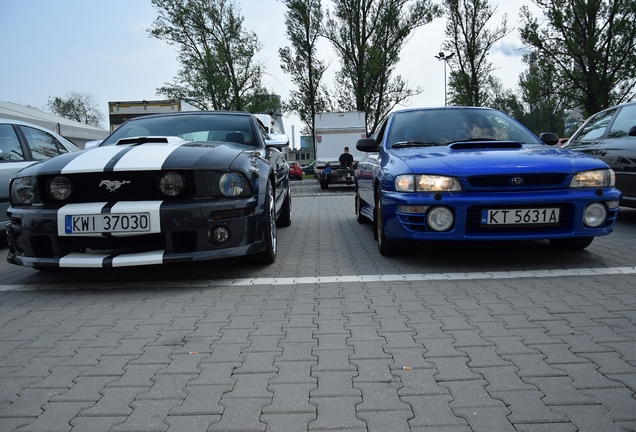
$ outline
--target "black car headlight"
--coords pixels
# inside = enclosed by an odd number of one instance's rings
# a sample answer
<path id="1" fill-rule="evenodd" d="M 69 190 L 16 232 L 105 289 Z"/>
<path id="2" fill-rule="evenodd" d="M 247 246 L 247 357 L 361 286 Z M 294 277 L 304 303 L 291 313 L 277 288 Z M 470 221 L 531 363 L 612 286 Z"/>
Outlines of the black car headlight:
<path id="1" fill-rule="evenodd" d="M 57 176 L 50 179 L 47 185 L 48 194 L 54 199 L 60 201 L 66 200 L 72 193 L 73 189 L 72 184 L 68 178 L 61 176 Z"/>
<path id="2" fill-rule="evenodd" d="M 584 171 L 575 174 L 570 184 L 570 188 L 592 188 L 613 187 L 615 184 L 615 172 L 611 169 L 600 169 L 596 170 Z"/>
<path id="3" fill-rule="evenodd" d="M 19 177 L 13 180 L 10 187 L 11 203 L 18 204 L 33 204 L 35 197 L 35 192 L 37 184 L 37 179 L 33 176 L 26 177 Z"/>
<path id="4" fill-rule="evenodd" d="M 252 189 L 250 183 L 245 175 L 237 171 L 221 173 L 220 172 L 206 171 L 206 181 L 209 193 L 212 196 L 241 197 L 252 196 Z"/>
<path id="5" fill-rule="evenodd" d="M 416 175 L 408 174 L 406 175 L 400 175 L 395 178 L 395 185 L 396 191 L 403 192 L 439 192 L 462 191 L 459 180 L 455 177 L 434 175 Z"/>
<path id="6" fill-rule="evenodd" d="M 165 195 L 169 197 L 174 197 L 180 194 L 185 188 L 186 183 L 184 178 L 181 174 L 174 172 L 167 172 L 162 174 L 159 180 L 159 188 L 161 192 Z"/>

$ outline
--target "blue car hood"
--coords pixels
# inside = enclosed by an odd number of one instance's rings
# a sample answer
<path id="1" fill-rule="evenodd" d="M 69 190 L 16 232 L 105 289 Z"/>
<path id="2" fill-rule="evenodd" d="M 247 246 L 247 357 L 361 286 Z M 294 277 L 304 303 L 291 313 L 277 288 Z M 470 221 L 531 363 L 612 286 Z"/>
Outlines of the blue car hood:
<path id="1" fill-rule="evenodd" d="M 608 167 L 605 163 L 596 158 L 580 152 L 575 152 L 538 145 L 536 146 L 524 146 L 514 149 L 453 149 L 449 147 L 419 147 L 398 149 L 394 148 L 389 151 L 404 163 L 403 172 L 442 174 L 464 177 L 474 175 L 492 175 L 517 172 L 534 173 L 570 173 Z M 390 170 L 396 172 L 397 166 Z"/>

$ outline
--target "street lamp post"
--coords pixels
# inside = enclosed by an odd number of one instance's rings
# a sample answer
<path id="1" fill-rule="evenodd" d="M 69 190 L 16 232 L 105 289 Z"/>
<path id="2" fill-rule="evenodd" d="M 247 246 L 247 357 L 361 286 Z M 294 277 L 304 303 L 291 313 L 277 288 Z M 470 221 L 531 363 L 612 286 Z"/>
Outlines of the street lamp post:
<path id="1" fill-rule="evenodd" d="M 452 52 L 448 54 L 444 54 L 443 52 L 439 52 L 439 54 L 435 56 L 439 61 L 443 61 L 444 63 L 444 91 L 445 107 L 447 104 L 447 92 L 446 75 L 447 77 L 446 70 L 446 65 L 449 59 L 451 59 L 455 54 L 456 53 Z"/>

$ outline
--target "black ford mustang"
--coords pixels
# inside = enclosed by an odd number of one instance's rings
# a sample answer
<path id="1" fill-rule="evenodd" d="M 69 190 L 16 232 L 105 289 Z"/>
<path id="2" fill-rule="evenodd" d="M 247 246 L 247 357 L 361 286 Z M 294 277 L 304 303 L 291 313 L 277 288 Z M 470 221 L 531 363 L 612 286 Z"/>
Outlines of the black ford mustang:
<path id="1" fill-rule="evenodd" d="M 254 254 L 261 263 L 273 263 L 277 252 L 277 227 L 291 224 L 291 198 L 289 186 L 289 168 L 279 148 L 289 145 L 285 135 L 270 136 L 253 114 L 238 112 L 212 112 L 198 111 L 139 117 L 126 122 L 94 149 L 71 153 L 25 168 L 13 177 L 10 188 L 11 205 L 8 211 L 7 240 L 9 247 L 8 262 L 37 268 L 64 267 L 116 267 L 206 260 Z"/>

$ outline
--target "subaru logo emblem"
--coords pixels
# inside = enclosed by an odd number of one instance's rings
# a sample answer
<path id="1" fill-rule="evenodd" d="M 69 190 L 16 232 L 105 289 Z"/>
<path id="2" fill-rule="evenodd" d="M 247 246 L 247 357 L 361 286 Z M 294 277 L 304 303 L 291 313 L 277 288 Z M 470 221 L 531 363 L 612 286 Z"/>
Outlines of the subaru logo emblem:
<path id="1" fill-rule="evenodd" d="M 512 185 L 519 186 L 524 184 L 524 179 L 520 177 L 513 177 L 511 181 Z"/>

